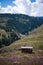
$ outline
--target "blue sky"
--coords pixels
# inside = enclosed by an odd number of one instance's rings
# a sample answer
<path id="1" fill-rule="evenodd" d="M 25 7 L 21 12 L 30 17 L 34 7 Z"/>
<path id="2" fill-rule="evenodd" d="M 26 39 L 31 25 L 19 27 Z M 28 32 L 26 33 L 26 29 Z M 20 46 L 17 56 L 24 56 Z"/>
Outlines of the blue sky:
<path id="1" fill-rule="evenodd" d="M 37 0 L 31 0 L 31 2 L 35 2 Z"/>
<path id="2" fill-rule="evenodd" d="M 14 6 L 15 5 L 11 2 L 15 0 L 0 0 L 1 4 L 2 7 L 6 7 L 8 5 Z M 31 0 L 31 2 L 35 2 L 35 0 Z M 26 0 L 24 0 L 24 1 L 25 1 Z"/>
<path id="3" fill-rule="evenodd" d="M 0 0 L 1 4 L 2 7 L 6 7 L 8 5 L 14 6 L 15 5 L 11 2 L 15 0 Z"/>
<path id="4" fill-rule="evenodd" d="M 43 16 L 43 0 L 0 0 L 0 13 L 12 13 L 10 14 L 15 13 L 13 14 L 18 13 L 29 15 L 32 16 Z"/>

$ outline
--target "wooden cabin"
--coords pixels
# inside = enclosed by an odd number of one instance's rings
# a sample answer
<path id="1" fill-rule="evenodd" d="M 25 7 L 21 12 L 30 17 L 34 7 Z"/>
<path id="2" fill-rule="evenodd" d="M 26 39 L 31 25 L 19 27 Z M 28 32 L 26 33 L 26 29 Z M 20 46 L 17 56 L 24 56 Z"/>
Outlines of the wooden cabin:
<path id="1" fill-rule="evenodd" d="M 26 47 L 22 46 L 21 48 L 21 52 L 24 53 L 32 53 L 33 51 L 33 47 L 27 46 L 29 47 L 25 46 Z"/>

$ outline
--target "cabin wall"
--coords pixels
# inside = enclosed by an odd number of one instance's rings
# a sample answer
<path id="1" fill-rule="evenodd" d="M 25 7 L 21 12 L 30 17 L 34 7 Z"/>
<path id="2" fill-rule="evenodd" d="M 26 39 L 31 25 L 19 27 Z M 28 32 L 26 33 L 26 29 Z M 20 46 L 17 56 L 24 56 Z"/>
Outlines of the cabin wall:
<path id="1" fill-rule="evenodd" d="M 32 53 L 33 50 L 31 49 L 21 49 L 22 51 L 22 53 Z"/>

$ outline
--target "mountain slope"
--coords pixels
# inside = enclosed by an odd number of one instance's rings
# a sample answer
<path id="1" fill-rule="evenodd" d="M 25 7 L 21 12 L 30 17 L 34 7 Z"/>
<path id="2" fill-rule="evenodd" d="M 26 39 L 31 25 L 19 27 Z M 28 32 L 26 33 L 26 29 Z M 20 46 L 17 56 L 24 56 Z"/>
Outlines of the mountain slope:
<path id="1" fill-rule="evenodd" d="M 5 49 L 8 50 L 13 50 L 21 47 L 22 46 L 33 46 L 35 50 L 36 49 L 37 50 L 38 49 L 42 50 L 43 48 L 43 25 L 42 25 L 36 29 L 33 30 L 30 34 L 31 35 L 29 35 L 24 38 L 22 38 L 22 39 L 12 43 L 10 46 L 6 47 L 4 47 L 4 51 Z"/>
<path id="2" fill-rule="evenodd" d="M 7 31 L 11 31 L 12 29 L 22 34 L 28 34 L 28 32 L 34 29 L 35 28 L 36 28 L 42 24 L 43 24 L 43 17 L 31 17 L 26 15 L 20 14 L 14 14 L 16 15 L 12 14 L 13 15 L 9 14 L 0 14 L 0 27 L 3 28 Z M 1 27 L 1 26 L 2 26 L 3 27 Z M 5 28 L 5 27 L 6 27 L 7 28 Z"/>
<path id="3" fill-rule="evenodd" d="M 27 35 L 30 34 L 31 31 L 37 28 L 43 24 L 43 17 L 31 17 L 26 15 L 23 15 L 23 14 L 0 14 L 0 29 L 3 30 L 6 32 L 6 34 L 4 32 L 2 33 L 0 32 L 0 37 L 1 37 L 2 34 L 2 39 L 0 38 L 0 45 L 4 46 L 3 45 L 10 45 L 12 42 L 16 41 L 22 37 L 22 35 Z M 6 37 L 6 34 L 7 34 L 8 37 Z M 3 38 L 4 35 L 4 38 Z M 3 33 L 4 33 L 4 34 Z M 2 42 L 3 41 L 3 42 Z M 5 43 L 4 43 L 5 42 Z"/>

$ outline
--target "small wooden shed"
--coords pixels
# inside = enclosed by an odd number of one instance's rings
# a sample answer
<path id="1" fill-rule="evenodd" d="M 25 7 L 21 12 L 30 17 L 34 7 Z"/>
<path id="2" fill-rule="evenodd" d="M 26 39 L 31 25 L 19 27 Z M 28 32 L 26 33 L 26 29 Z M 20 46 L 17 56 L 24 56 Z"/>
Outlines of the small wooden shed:
<path id="1" fill-rule="evenodd" d="M 32 47 L 28 46 L 24 46 L 26 47 L 22 46 L 21 49 L 22 53 L 32 53 L 33 51 L 33 47 L 31 46 Z"/>

